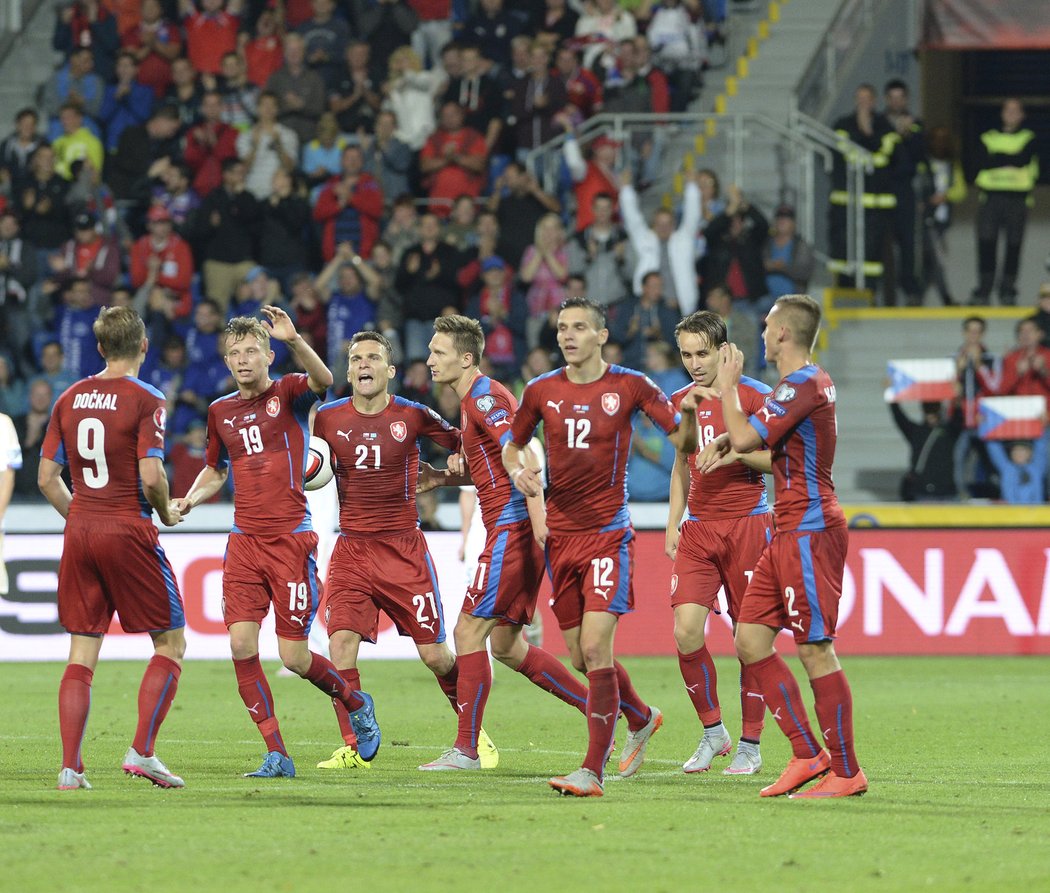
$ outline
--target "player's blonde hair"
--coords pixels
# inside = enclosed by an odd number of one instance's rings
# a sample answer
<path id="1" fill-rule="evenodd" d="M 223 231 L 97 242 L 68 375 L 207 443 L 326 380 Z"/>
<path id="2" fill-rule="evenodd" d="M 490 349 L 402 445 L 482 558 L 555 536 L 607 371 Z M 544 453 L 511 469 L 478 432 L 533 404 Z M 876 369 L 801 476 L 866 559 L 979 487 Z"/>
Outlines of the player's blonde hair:
<path id="1" fill-rule="evenodd" d="M 484 350 L 485 342 L 483 330 L 480 324 L 477 320 L 461 315 L 449 315 L 436 318 L 434 322 L 434 332 L 448 335 L 452 340 L 454 348 L 459 355 L 471 354 L 472 359 L 472 365 L 479 366 Z"/>
<path id="2" fill-rule="evenodd" d="M 142 351 L 142 343 L 146 336 L 144 324 L 137 312 L 129 307 L 122 306 L 102 308 L 93 325 L 93 331 L 102 353 L 106 360 L 137 359 Z"/>
<path id="3" fill-rule="evenodd" d="M 259 320 L 249 317 L 235 317 L 229 321 L 224 331 L 224 351 L 228 349 L 229 345 L 247 337 L 252 337 L 256 339 L 265 352 L 270 350 L 270 337 L 268 328 Z"/>
<path id="4" fill-rule="evenodd" d="M 787 326 L 791 332 L 794 342 L 810 351 L 815 348 L 817 336 L 820 328 L 822 313 L 820 305 L 811 296 L 802 294 L 791 294 L 779 297 L 774 306 L 780 307 L 787 315 Z"/>

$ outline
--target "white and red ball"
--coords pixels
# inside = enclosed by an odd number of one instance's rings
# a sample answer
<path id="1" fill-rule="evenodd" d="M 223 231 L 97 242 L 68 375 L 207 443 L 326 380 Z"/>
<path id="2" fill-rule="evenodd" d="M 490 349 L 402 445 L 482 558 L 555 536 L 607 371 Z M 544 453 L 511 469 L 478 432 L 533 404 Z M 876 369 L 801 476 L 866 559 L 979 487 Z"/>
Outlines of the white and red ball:
<path id="1" fill-rule="evenodd" d="M 304 478 L 306 491 L 312 491 L 320 489 L 328 484 L 333 479 L 334 469 L 329 444 L 321 438 L 311 435 L 309 441 Z"/>

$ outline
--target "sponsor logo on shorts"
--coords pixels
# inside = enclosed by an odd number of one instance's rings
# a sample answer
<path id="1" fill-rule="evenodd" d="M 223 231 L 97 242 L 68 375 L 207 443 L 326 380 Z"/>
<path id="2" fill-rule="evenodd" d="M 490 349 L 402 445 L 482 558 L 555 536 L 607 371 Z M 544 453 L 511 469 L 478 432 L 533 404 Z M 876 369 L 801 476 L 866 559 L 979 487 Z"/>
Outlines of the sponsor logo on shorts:
<path id="1" fill-rule="evenodd" d="M 265 408 L 266 413 L 271 417 L 277 417 L 280 412 L 280 398 L 276 396 L 273 396 L 266 401 Z"/>
<path id="2" fill-rule="evenodd" d="M 805 633 L 805 629 L 803 623 L 800 621 L 792 621 L 790 625 L 794 628 L 798 630 L 799 633 Z"/>
<path id="3" fill-rule="evenodd" d="M 396 421 L 390 424 L 390 431 L 395 440 L 402 443 L 407 437 L 407 424 L 403 421 Z"/>
<path id="4" fill-rule="evenodd" d="M 602 409 L 610 416 L 615 415 L 620 406 L 620 398 L 618 394 L 609 392 L 602 395 L 601 400 Z"/>
<path id="5" fill-rule="evenodd" d="M 495 398 L 490 395 L 485 395 L 475 400 L 475 405 L 481 413 L 488 413 L 495 405 Z"/>

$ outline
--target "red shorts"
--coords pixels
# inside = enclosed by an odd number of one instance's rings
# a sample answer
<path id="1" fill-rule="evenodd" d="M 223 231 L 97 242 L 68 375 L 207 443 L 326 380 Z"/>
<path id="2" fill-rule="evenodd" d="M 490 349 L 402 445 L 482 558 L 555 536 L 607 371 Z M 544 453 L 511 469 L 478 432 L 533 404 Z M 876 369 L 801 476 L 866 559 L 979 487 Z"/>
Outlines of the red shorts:
<path id="1" fill-rule="evenodd" d="M 762 552 L 770 541 L 772 534 L 772 514 L 768 513 L 721 520 L 689 520 L 683 523 L 671 579 L 671 604 L 675 607 L 682 604 L 696 604 L 720 613 L 718 591 L 724 586 L 729 616 L 736 621 L 748 582 Z"/>
<path id="2" fill-rule="evenodd" d="M 760 558 L 745 595 L 737 621 L 791 630 L 797 643 L 813 643 L 835 638 L 849 533 L 844 526 L 820 531 L 800 531 L 776 532 L 769 546 Z"/>
<path id="3" fill-rule="evenodd" d="M 620 530 L 594 534 L 569 535 L 549 534 L 546 547 L 547 561 L 553 589 L 551 606 L 562 630 L 580 626 L 584 611 L 606 612 L 619 615 L 633 611 L 633 589 L 632 580 L 634 545 L 634 530 L 628 527 Z"/>
<path id="4" fill-rule="evenodd" d="M 481 619 L 497 618 L 509 624 L 524 625 L 531 623 L 545 568 L 544 553 L 533 535 L 530 520 L 525 520 L 516 524 L 498 527 L 488 532 L 484 549 L 479 557 L 477 570 L 472 583 L 468 586 L 462 612 Z"/>
<path id="5" fill-rule="evenodd" d="M 379 631 L 379 611 L 383 610 L 393 622 L 400 635 L 411 637 L 417 645 L 441 643 L 446 639 L 445 624 L 436 573 L 423 533 L 417 529 L 401 535 L 375 538 L 339 535 L 333 551 L 327 577 L 328 596 L 325 619 L 328 631 L 347 630 L 358 633 L 367 641 L 375 643 Z"/>
<path id="6" fill-rule="evenodd" d="M 72 634 L 101 635 L 108 630 L 114 611 L 118 614 L 122 629 L 129 633 L 163 631 L 185 627 L 184 607 L 172 568 L 159 542 L 157 529 L 150 519 L 108 519 L 74 513 L 67 519 L 58 582 L 59 623 Z"/>
<path id="7" fill-rule="evenodd" d="M 269 536 L 234 533 L 229 536 L 223 567 L 223 613 L 227 627 L 236 622 L 262 622 L 273 604 L 277 636 L 289 640 L 306 639 L 321 598 L 322 588 L 317 575 L 316 550 L 318 539 L 313 531 Z"/>

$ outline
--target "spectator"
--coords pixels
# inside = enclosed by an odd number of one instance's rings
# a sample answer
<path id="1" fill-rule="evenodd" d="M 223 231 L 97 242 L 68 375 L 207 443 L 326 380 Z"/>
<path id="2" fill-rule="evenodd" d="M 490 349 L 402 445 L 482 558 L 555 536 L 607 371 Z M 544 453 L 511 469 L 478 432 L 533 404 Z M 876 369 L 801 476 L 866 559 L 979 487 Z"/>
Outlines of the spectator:
<path id="1" fill-rule="evenodd" d="M 534 176 L 526 171 L 520 162 L 511 162 L 493 185 L 493 190 L 487 206 L 497 215 L 501 237 L 497 251 L 512 267 L 517 268 L 521 265 L 525 250 L 532 240 L 538 223 L 547 214 L 560 212 L 561 206 L 557 199 L 543 190 Z"/>
<path id="2" fill-rule="evenodd" d="M 690 384 L 690 379 L 678 360 L 676 347 L 671 346 L 674 342 L 661 337 L 649 340 L 645 345 L 643 369 L 665 394 L 669 395 Z"/>
<path id="3" fill-rule="evenodd" d="M 635 300 L 631 300 L 621 307 L 610 330 L 610 337 L 622 346 L 624 365 L 640 370 L 645 362 L 647 345 L 653 341 L 674 342 L 674 330 L 680 317 L 669 303 L 664 293 L 663 279 L 658 271 L 650 271 L 643 279 L 641 295 Z"/>
<path id="4" fill-rule="evenodd" d="M 175 415 L 175 424 L 180 427 L 184 424 L 188 425 L 192 419 L 206 417 L 209 404 L 221 396 L 235 389 L 232 376 L 224 361 L 220 351 L 199 364 L 192 364 L 187 367 L 182 380 Z"/>
<path id="5" fill-rule="evenodd" d="M 734 299 L 741 302 L 754 313 L 761 315 L 768 309 L 765 256 L 766 244 L 769 239 L 769 224 L 759 210 L 748 202 L 737 186 L 733 185 L 728 189 L 729 198 L 725 211 L 712 220 L 706 229 L 707 251 L 703 265 L 703 273 L 705 281 L 725 283 Z"/>
<path id="6" fill-rule="evenodd" d="M 813 271 L 815 260 L 812 247 L 797 234 L 795 211 L 790 205 L 781 205 L 775 210 L 772 234 L 765 242 L 762 254 L 766 278 L 765 282 L 767 299 L 766 303 L 771 306 L 780 296 L 787 294 L 808 294 L 808 284 Z"/>
<path id="7" fill-rule="evenodd" d="M 218 92 L 207 92 L 202 97 L 200 122 L 190 129 L 186 136 L 184 159 L 194 173 L 192 187 L 199 196 L 206 196 L 222 183 L 222 162 L 238 156 L 237 147 L 238 134 L 233 127 L 222 120 L 222 101 Z"/>
<path id="8" fill-rule="evenodd" d="M 0 413 L 14 418 L 25 415 L 28 411 L 28 386 L 25 380 L 17 375 L 12 359 L 5 353 L 0 353 Z"/>
<path id="9" fill-rule="evenodd" d="M 585 160 L 570 123 L 566 120 L 567 138 L 563 146 L 564 158 L 573 181 L 577 208 L 576 219 L 576 231 L 581 232 L 593 223 L 592 211 L 595 196 L 603 193 L 612 197 L 614 217 L 618 209 L 619 182 L 615 170 L 616 159 L 621 143 L 604 134 L 599 135 L 590 145 L 591 159 Z"/>
<path id="10" fill-rule="evenodd" d="M 378 70 L 384 71 L 393 64 L 393 57 L 400 48 L 408 49 L 418 21 L 414 12 L 404 0 L 385 0 L 381 3 L 374 3 L 369 0 L 351 0 L 352 18 L 357 24 L 358 36 L 369 43 L 373 62 Z M 418 63 L 417 71 L 422 70 L 422 61 L 416 53 L 411 51 Z M 404 121 L 399 109 L 394 110 L 399 112 L 398 119 Z"/>
<path id="11" fill-rule="evenodd" d="M 54 328 L 56 337 L 62 345 L 65 356 L 65 367 L 78 379 L 100 372 L 105 364 L 97 350 L 92 327 L 99 309 L 93 302 L 89 282 L 85 279 L 71 279 L 62 292 L 62 300 L 56 310 Z"/>
<path id="12" fill-rule="evenodd" d="M 47 267 L 46 253 L 55 250 L 71 236 L 71 230 L 65 199 L 70 184 L 56 173 L 54 151 L 50 145 L 42 144 L 31 156 L 28 176 L 23 181 L 20 192 L 19 200 L 24 238 L 45 256 L 38 256 L 37 270 L 41 272 Z"/>
<path id="13" fill-rule="evenodd" d="M 30 387 L 36 380 L 44 380 L 48 385 L 53 396 L 49 409 L 62 393 L 78 379 L 67 366 L 65 352 L 61 342 L 56 340 L 44 342 L 40 350 L 40 373 L 34 376 L 30 382 Z"/>
<path id="14" fill-rule="evenodd" d="M 280 283 L 282 293 L 288 294 L 292 277 L 306 269 L 309 259 L 309 242 L 307 237 L 310 229 L 311 211 L 305 198 L 297 192 L 294 177 L 282 168 L 274 173 L 272 193 L 262 205 L 258 256 L 263 259 L 267 272 Z"/>
<path id="15" fill-rule="evenodd" d="M 445 228 L 445 241 L 463 253 L 477 247 L 478 242 L 477 225 L 477 208 L 474 197 L 468 195 L 460 195 L 454 199 Z"/>
<path id="16" fill-rule="evenodd" d="M 585 229 L 574 234 L 568 244 L 569 269 L 572 274 L 583 276 L 586 280 L 586 295 L 609 308 L 617 307 L 628 295 L 628 278 L 626 264 L 627 234 L 621 226 L 613 221 L 614 201 L 610 193 L 597 193 L 593 198 L 589 216 L 592 221 Z"/>
<path id="17" fill-rule="evenodd" d="M 397 197 L 393 203 L 389 221 L 382 235 L 383 241 L 387 243 L 390 248 L 395 265 L 400 263 L 405 250 L 420 241 L 419 228 L 419 218 L 413 197 L 406 192 Z"/>
<path id="18" fill-rule="evenodd" d="M 604 98 L 603 86 L 594 73 L 580 66 L 580 53 L 570 45 L 560 45 L 555 54 L 555 70 L 565 85 L 567 104 L 572 120 L 564 127 L 567 131 L 602 110 Z M 562 4 L 565 0 L 553 0 Z"/>
<path id="19" fill-rule="evenodd" d="M 404 45 L 389 56 L 389 76 L 383 87 L 384 98 L 383 108 L 395 114 L 398 126 L 395 136 L 404 143 L 414 152 L 418 152 L 435 129 L 434 100 L 446 80 L 441 70 L 423 71 L 418 57 L 410 47 Z"/>
<path id="20" fill-rule="evenodd" d="M 313 138 L 319 118 L 325 108 L 325 85 L 320 75 L 305 66 L 305 42 L 299 33 L 289 33 L 283 39 L 284 65 L 269 78 L 266 89 L 278 98 L 280 123 L 295 132 L 301 145 Z"/>
<path id="21" fill-rule="evenodd" d="M 370 45 L 364 41 L 354 40 L 347 44 L 345 51 L 345 63 L 337 73 L 334 88 L 328 95 L 328 109 L 337 116 L 338 124 L 342 131 L 359 135 L 372 132 L 382 100 L 370 61 Z"/>
<path id="22" fill-rule="evenodd" d="M 412 47 L 427 68 L 438 66 L 442 49 L 453 39 L 453 21 L 457 16 L 459 3 L 454 0 L 408 0 L 408 4 L 416 15 L 418 22 L 412 34 Z"/>
<path id="23" fill-rule="evenodd" d="M 1029 319 L 1033 320 L 1039 327 L 1042 333 L 1042 344 L 1045 346 L 1050 346 L 1050 282 L 1044 282 L 1039 288 L 1037 302 L 1037 308 L 1035 312 Z"/>
<path id="24" fill-rule="evenodd" d="M 243 52 L 246 64 L 246 72 L 249 81 L 260 89 L 265 88 L 271 76 L 279 70 L 283 63 L 283 48 L 279 32 L 279 26 L 275 11 L 268 9 L 263 9 L 256 21 L 254 36 L 249 39 L 242 33 Z"/>
<path id="25" fill-rule="evenodd" d="M 199 10 L 192 0 L 179 0 L 179 9 L 185 27 L 187 55 L 194 70 L 201 73 L 218 74 L 221 70 L 222 56 L 237 49 L 237 35 L 240 24 L 240 15 L 243 4 L 240 0 L 201 0 Z"/>
<path id="26" fill-rule="evenodd" d="M 666 502 L 668 498 L 671 472 L 675 462 L 675 449 L 660 428 L 656 427 L 644 413 L 637 413 L 632 426 L 631 451 L 628 459 L 627 482 L 628 498 L 633 502 Z"/>
<path id="27" fill-rule="evenodd" d="M 529 349 L 537 345 L 539 331 L 552 313 L 556 314 L 566 296 L 565 286 L 568 275 L 568 255 L 565 242 L 565 232 L 560 217 L 552 212 L 542 217 L 535 226 L 533 243 L 526 248 L 522 257 L 519 278 L 528 288 L 526 295 L 528 318 L 526 325 L 526 338 Z"/>
<path id="28" fill-rule="evenodd" d="M 282 297 L 278 282 L 270 278 L 264 267 L 257 265 L 250 268 L 236 287 L 233 300 L 227 313 L 227 317 L 246 316 L 257 316 L 262 307 L 281 303 Z M 286 346 L 278 342 L 279 346 L 272 347 L 275 352 L 275 364 L 279 370 L 289 354 Z"/>
<path id="29" fill-rule="evenodd" d="M 73 179 L 72 166 L 76 161 L 88 159 L 96 170 L 102 170 L 105 155 L 102 144 L 96 135 L 84 125 L 84 118 L 80 105 L 75 102 L 68 102 L 60 108 L 59 116 L 61 134 L 54 142 L 55 168 L 58 174 L 68 180 Z"/>
<path id="30" fill-rule="evenodd" d="M 200 301 L 194 309 L 192 326 L 188 329 L 185 339 L 185 347 L 186 357 L 190 366 L 210 362 L 213 357 L 221 353 L 222 347 L 221 342 L 226 321 L 221 308 L 215 302 L 205 298 Z"/>
<path id="31" fill-rule="evenodd" d="M 33 153 L 42 143 L 42 138 L 38 131 L 39 117 L 35 109 L 27 107 L 20 110 L 16 115 L 14 132 L 0 143 L 0 190 L 9 195 L 14 194 L 29 171 L 29 162 Z"/>
<path id="32" fill-rule="evenodd" d="M 536 347 L 529 351 L 519 369 L 519 374 L 508 386 L 512 392 L 519 401 L 526 385 L 533 379 L 550 371 L 554 368 L 551 359 L 550 353 L 542 347 Z M 542 437 L 542 433 L 540 430 L 536 435 Z"/>
<path id="33" fill-rule="evenodd" d="M 56 8 L 57 18 L 52 41 L 52 45 L 55 50 L 70 58 L 80 50 L 87 49 L 91 54 L 94 69 L 103 80 L 107 81 L 113 76 L 115 59 L 120 43 L 117 20 L 100 0 L 77 0 L 64 8 Z"/>
<path id="34" fill-rule="evenodd" d="M 340 133 L 340 128 L 335 115 L 331 112 L 325 112 L 319 119 L 315 138 L 304 146 L 302 152 L 302 169 L 312 190 L 311 199 L 315 201 L 321 187 L 339 171 L 342 153 L 348 144 L 347 138 Z"/>
<path id="35" fill-rule="evenodd" d="M 503 124 L 504 103 L 499 84 L 487 72 L 488 63 L 479 47 L 468 43 L 460 52 L 462 71 L 459 76 L 450 80 L 442 98 L 442 103 L 455 102 L 463 111 L 463 119 L 465 126 L 483 135 L 485 139 L 486 152 L 491 155 L 498 146 Z"/>
<path id="36" fill-rule="evenodd" d="M 105 148 L 111 152 L 116 150 L 120 135 L 128 126 L 145 124 L 151 113 L 154 100 L 153 90 L 138 80 L 138 65 L 134 55 L 129 51 L 122 51 L 116 60 L 116 82 L 106 88 L 104 97 L 99 113 L 99 118 L 105 134 Z"/>
<path id="37" fill-rule="evenodd" d="M 368 297 L 363 279 L 358 271 L 364 262 L 350 243 L 345 242 L 339 245 L 332 259 L 324 268 L 315 281 L 315 287 L 326 305 L 327 343 L 327 362 L 333 367 L 336 380 L 346 380 L 346 348 L 355 332 L 376 329 L 376 303 Z"/>
<path id="38" fill-rule="evenodd" d="M 237 52 L 229 52 L 222 58 L 222 77 L 218 79 L 216 87 L 222 101 L 222 120 L 240 133 L 249 130 L 256 120 L 260 89 L 248 79 L 245 61 Z"/>
<path id="39" fill-rule="evenodd" d="M 1018 322 L 1016 327 L 1017 347 L 1003 357 L 1001 381 L 997 392 L 1006 395 L 1039 395 L 1050 401 L 1050 349 L 1042 344 L 1042 331 L 1035 320 L 1028 318 Z"/>
<path id="40" fill-rule="evenodd" d="M 177 335 L 170 335 L 161 340 L 158 360 L 150 368 L 148 372 L 140 377 L 161 391 L 167 400 L 169 416 L 175 412 L 175 403 L 187 366 L 187 356 L 184 339 Z M 151 341 L 151 354 L 155 344 Z"/>
<path id="41" fill-rule="evenodd" d="M 327 262 L 334 256 L 337 244 L 348 242 L 358 247 L 360 254 L 367 259 L 379 234 L 379 224 L 384 204 L 382 191 L 372 176 L 363 171 L 363 153 L 359 145 L 349 145 L 343 150 L 340 174 L 331 178 L 319 195 L 313 211 L 314 219 L 323 226 L 322 253 Z"/>
<path id="42" fill-rule="evenodd" d="M 254 265 L 254 243 L 259 217 L 258 201 L 245 188 L 246 171 L 244 161 L 232 158 L 223 163 L 222 185 L 205 198 L 199 211 L 199 226 L 204 246 L 203 274 L 205 294 L 225 310 L 230 303 L 236 285 Z"/>
<path id="43" fill-rule="evenodd" d="M 402 296 L 405 316 L 404 346 L 406 359 L 411 360 L 427 356 L 434 318 L 447 313 L 458 313 L 460 308 L 460 291 L 456 276 L 459 260 L 458 252 L 441 239 L 441 220 L 435 215 L 427 212 L 419 220 L 420 241 L 403 252 L 395 281 L 395 289 Z"/>
<path id="44" fill-rule="evenodd" d="M 764 350 L 760 340 L 760 328 L 755 316 L 738 308 L 726 286 L 720 282 L 709 287 L 705 299 L 705 305 L 707 309 L 719 315 L 726 324 L 728 332 L 728 341 L 741 346 L 744 354 L 743 374 L 756 379 L 764 362 Z"/>
<path id="45" fill-rule="evenodd" d="M 314 283 L 314 278 L 309 272 L 302 272 L 294 275 L 291 279 L 290 290 L 290 308 L 297 330 L 307 335 L 310 343 L 314 347 L 326 345 L 327 336 L 327 309 L 318 292 Z"/>
<path id="46" fill-rule="evenodd" d="M 147 224 L 148 232 L 137 240 L 131 249 L 130 282 L 136 290 L 145 288 L 147 292 L 158 286 L 169 290 L 173 293 L 175 301 L 174 315 L 183 318 L 188 316 L 192 307 L 191 282 L 195 271 L 192 253 L 187 242 L 174 232 L 174 221 L 168 209 L 162 205 L 155 205 L 147 212 Z"/>
<path id="47" fill-rule="evenodd" d="M 955 357 L 958 380 L 958 397 L 952 413 L 958 422 L 959 432 L 954 454 L 955 486 L 958 496 L 975 495 L 970 481 L 980 481 L 987 478 L 990 468 L 984 441 L 978 437 L 979 420 L 978 411 L 980 397 L 994 394 L 998 386 L 1000 372 L 997 358 L 982 344 L 987 325 L 982 317 L 972 316 L 962 322 L 963 342 Z M 973 475 L 969 471 L 971 452 L 976 454 L 977 466 Z"/>
<path id="48" fill-rule="evenodd" d="M 661 273 L 666 298 L 678 305 L 681 314 L 688 315 L 698 308 L 698 292 L 694 264 L 696 235 L 701 213 L 699 188 L 695 174 L 685 186 L 681 221 L 676 230 L 673 215 L 666 209 L 658 209 L 653 215 L 651 228 L 647 226 L 641 214 L 637 193 L 631 185 L 629 171 L 621 174 L 620 206 L 625 226 L 637 259 L 633 277 L 633 289 L 640 295 L 642 281 L 646 273 L 653 271 Z"/>
<path id="49" fill-rule="evenodd" d="M 345 19 L 335 15 L 335 0 L 311 0 L 313 17 L 297 26 L 296 30 L 303 38 L 306 64 L 321 77 L 326 89 L 330 90 L 336 86 L 342 61 L 350 38 L 350 29 Z"/>
<path id="50" fill-rule="evenodd" d="M 530 49 L 530 62 L 528 74 L 513 83 L 507 109 L 508 121 L 513 118 L 513 132 L 518 160 L 523 160 L 529 151 L 537 148 L 557 135 L 562 128 L 557 116 L 564 110 L 568 100 L 565 86 L 560 77 L 551 70 L 550 51 L 541 43 L 535 40 Z"/>
<path id="51" fill-rule="evenodd" d="M 615 66 L 615 50 L 620 41 L 634 37 L 637 33 L 637 24 L 633 15 L 618 6 L 617 0 L 595 0 L 592 9 L 579 17 L 576 28 L 576 36 L 584 46 L 583 63 L 585 68 L 593 70 L 600 68 L 607 71 Z"/>
<path id="52" fill-rule="evenodd" d="M 479 0 L 477 8 L 473 15 L 468 18 L 461 33 L 463 40 L 486 49 L 486 55 L 502 70 L 509 69 L 511 61 L 510 43 L 513 38 L 522 32 L 522 19 L 505 9 L 503 0 Z"/>
<path id="53" fill-rule="evenodd" d="M 463 109 L 455 102 L 445 102 L 441 107 L 439 128 L 429 136 L 420 154 L 420 171 L 431 202 L 430 211 L 443 219 L 450 214 L 452 201 L 459 195 L 479 196 L 484 185 L 487 165 L 486 143 L 482 135 L 463 124 L 464 118 Z"/>
<path id="54" fill-rule="evenodd" d="M 0 332 L 7 349 L 13 352 L 17 367 L 13 370 L 16 374 L 26 361 L 26 348 L 29 342 L 32 328 L 29 312 L 29 293 L 37 279 L 37 253 L 34 246 L 21 237 L 19 218 L 15 208 L 9 206 L 0 213 Z M 11 415 L 7 410 L 0 409 L 4 413 Z"/>
<path id="55" fill-rule="evenodd" d="M 296 167 L 299 150 L 299 140 L 295 131 L 278 122 L 278 99 L 272 92 L 266 91 L 260 94 L 257 108 L 258 120 L 250 130 L 241 132 L 236 139 L 237 154 L 244 162 L 247 172 L 247 188 L 256 198 L 264 199 L 270 194 L 274 172 L 280 168 L 290 172 Z"/>
<path id="56" fill-rule="evenodd" d="M 204 90 L 197 72 L 187 58 L 179 57 L 172 63 L 172 82 L 163 103 L 174 108 L 180 121 L 179 132 L 180 136 L 196 123 Z"/>
<path id="57" fill-rule="evenodd" d="M 154 99 L 161 100 L 172 82 L 172 61 L 181 55 L 182 41 L 180 29 L 163 16 L 163 8 L 160 0 L 142 0 L 140 22 L 123 34 L 122 48 L 133 55 L 138 65 L 138 81 L 153 90 Z"/>
<path id="58" fill-rule="evenodd" d="M 633 113 L 644 113 L 669 110 L 669 98 L 660 96 L 658 101 L 652 90 L 650 81 L 642 71 L 634 36 L 621 39 L 616 47 L 615 58 L 615 67 L 607 70 L 604 86 L 604 112 Z M 656 109 L 657 105 L 664 106 Z"/>
<path id="59" fill-rule="evenodd" d="M 188 165 L 182 162 L 167 165 L 158 178 L 159 182 L 152 191 L 151 206 L 159 205 L 169 212 L 176 232 L 185 237 L 192 227 L 192 219 L 201 202 L 200 197 L 190 184 L 191 171 Z"/>
<path id="60" fill-rule="evenodd" d="M 475 216 L 474 236 L 466 248 L 461 248 L 461 266 L 456 278 L 465 294 L 473 290 L 480 278 L 481 262 L 492 256 L 499 256 L 497 250 L 499 239 L 499 224 L 495 213 L 484 209 Z"/>
<path id="61" fill-rule="evenodd" d="M 89 126 L 97 136 L 100 132 L 96 121 L 105 95 L 105 82 L 94 70 L 93 58 L 89 48 L 81 48 L 72 53 L 68 62 L 51 76 L 45 85 L 41 100 L 42 109 L 49 116 L 48 137 L 53 141 L 63 133 L 59 117 L 62 106 L 71 102 L 77 104 L 89 122 Z"/>
<path id="62" fill-rule="evenodd" d="M 121 262 L 119 245 L 98 233 L 98 217 L 90 212 L 82 211 L 73 220 L 73 238 L 64 244 L 59 252 L 50 256 L 49 271 L 56 290 L 63 290 L 73 279 L 83 279 L 88 282 L 92 304 L 97 308 L 109 305 L 112 291 L 121 272 Z"/>
<path id="63" fill-rule="evenodd" d="M 117 151 L 110 157 L 106 172 L 106 179 L 118 200 L 147 202 L 150 193 L 152 177 L 160 177 L 171 163 L 182 157 L 177 136 L 180 125 L 178 113 L 173 107 L 165 105 L 158 108 L 144 126 L 135 126 L 125 129 L 120 138 Z"/>
<path id="64" fill-rule="evenodd" d="M 957 157 L 952 134 L 947 127 L 939 126 L 929 130 L 926 152 L 926 163 L 920 171 L 923 206 L 923 268 L 924 272 L 923 293 L 932 285 L 936 288 L 944 306 L 949 306 L 955 303 L 950 293 L 947 282 L 947 245 L 946 234 L 951 223 L 953 206 L 966 198 L 967 188 L 961 164 Z"/>
<path id="65" fill-rule="evenodd" d="M 170 467 L 172 492 L 187 492 L 206 463 L 207 426 L 205 420 L 198 417 L 189 422 L 184 434 L 177 436 L 169 451 L 167 459 Z M 219 501 L 221 494 L 221 490 L 203 502 L 212 503 Z"/>
<path id="66" fill-rule="evenodd" d="M 1047 471 L 1047 440 L 1045 436 L 1034 441 L 1018 441 L 1006 444 L 999 441 L 987 441 L 987 447 L 989 455 L 999 474 L 1001 497 L 1004 502 L 1015 505 L 1039 505 L 1045 503 Z"/>
<path id="67" fill-rule="evenodd" d="M 925 138 L 922 122 L 913 116 L 909 107 L 909 97 L 906 82 L 894 78 L 884 85 L 884 114 L 900 138 L 892 173 L 892 190 L 896 200 L 891 227 L 892 241 L 897 247 L 896 277 L 907 298 L 908 306 L 921 306 L 922 295 L 916 271 L 915 242 L 916 202 L 916 177 L 920 168 L 925 165 Z M 888 281 L 887 288 L 893 287 Z"/>
<path id="68" fill-rule="evenodd" d="M 954 468 L 955 445 L 959 434 L 958 423 L 945 420 L 942 405 L 936 402 L 923 402 L 922 407 L 922 422 L 915 422 L 908 418 L 899 403 L 889 403 L 894 421 L 910 445 L 911 453 L 909 470 L 901 480 L 900 494 L 902 501 L 949 500 L 957 495 Z"/>
<path id="69" fill-rule="evenodd" d="M 22 450 L 22 467 L 16 474 L 15 490 L 22 497 L 36 498 L 40 496 L 37 481 L 40 453 L 54 401 L 57 397 L 46 380 L 37 378 L 29 386 L 28 413 L 13 420 Z"/>
<path id="70" fill-rule="evenodd" d="M 555 37 L 554 44 L 561 47 L 574 38 L 579 16 L 573 9 L 568 6 L 566 0 L 545 0 L 543 12 L 536 16 L 535 23 L 535 30 L 538 36 L 551 35 Z"/>
<path id="71" fill-rule="evenodd" d="M 694 15 L 683 0 L 662 0 L 654 9 L 645 36 L 652 49 L 653 60 L 658 68 L 667 75 L 672 84 L 671 97 L 671 111 L 684 112 L 702 83 L 701 72 L 707 58 L 707 41 L 702 19 Z"/>
<path id="72" fill-rule="evenodd" d="M 401 345 L 401 336 L 400 331 L 404 323 L 404 310 L 402 297 L 393 286 L 398 271 L 389 247 L 384 241 L 378 241 L 374 247 L 371 259 L 360 266 L 360 270 L 366 281 L 366 285 L 369 296 L 377 305 L 377 322 L 380 332 L 390 340 L 394 348 L 392 359 L 397 364 L 401 363 L 404 357 Z"/>
<path id="73" fill-rule="evenodd" d="M 398 126 L 396 114 L 388 109 L 379 113 L 376 119 L 374 137 L 368 141 L 364 149 L 364 159 L 365 169 L 379 183 L 387 204 L 396 197 L 409 192 L 409 173 L 413 166 L 414 158 L 412 149 L 396 136 Z"/>

